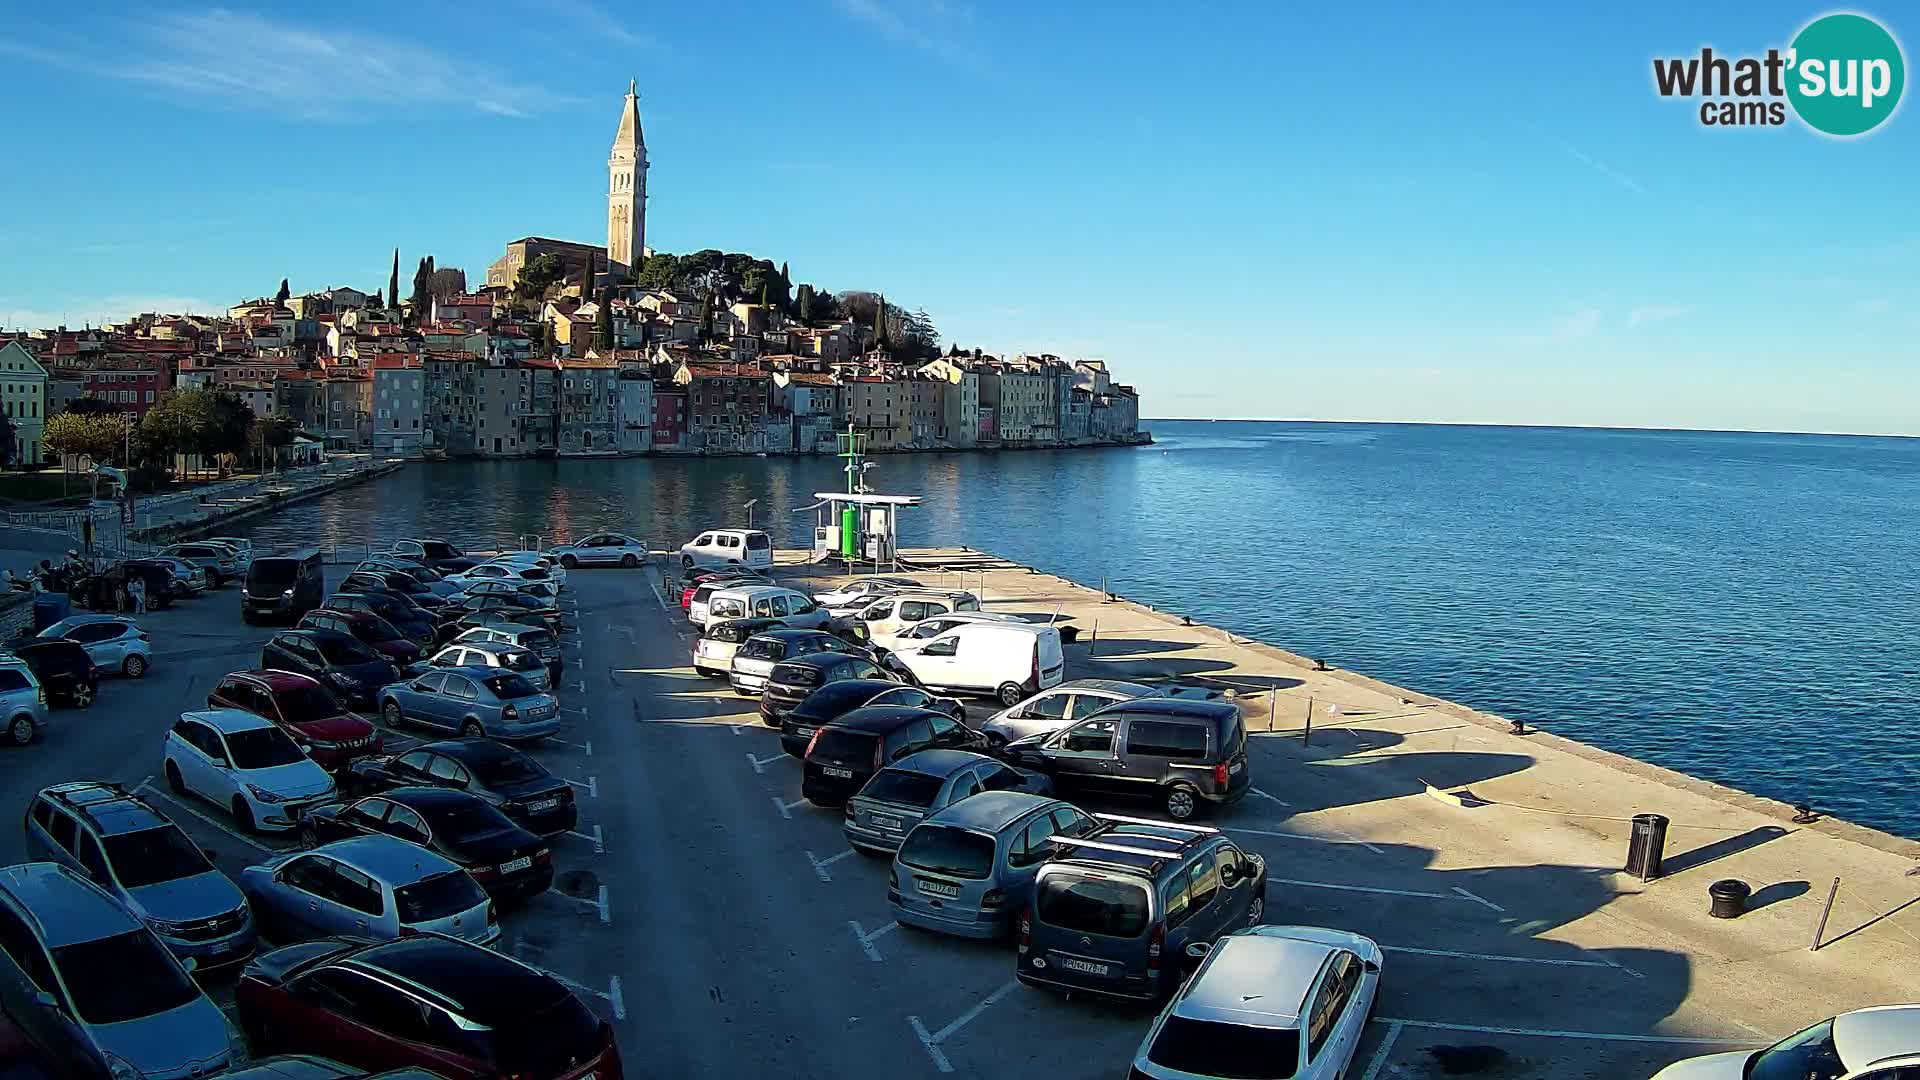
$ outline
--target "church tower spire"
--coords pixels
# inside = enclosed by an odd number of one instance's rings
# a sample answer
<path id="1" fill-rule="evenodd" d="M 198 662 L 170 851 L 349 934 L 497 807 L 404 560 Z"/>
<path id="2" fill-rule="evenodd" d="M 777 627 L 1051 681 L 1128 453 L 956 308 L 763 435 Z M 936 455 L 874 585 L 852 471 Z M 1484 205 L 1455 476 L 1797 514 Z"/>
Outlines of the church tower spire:
<path id="1" fill-rule="evenodd" d="M 635 82 L 630 80 L 609 161 L 608 228 L 607 250 L 610 266 L 637 272 L 645 257 L 646 184 L 648 165 Z"/>

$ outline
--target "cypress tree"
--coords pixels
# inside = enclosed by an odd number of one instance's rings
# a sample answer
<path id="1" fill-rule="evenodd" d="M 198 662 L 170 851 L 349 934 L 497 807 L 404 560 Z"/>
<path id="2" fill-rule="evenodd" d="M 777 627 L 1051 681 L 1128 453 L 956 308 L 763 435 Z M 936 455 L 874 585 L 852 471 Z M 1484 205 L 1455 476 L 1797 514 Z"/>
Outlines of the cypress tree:
<path id="1" fill-rule="evenodd" d="M 813 287 L 809 284 L 804 284 L 799 287 L 797 299 L 798 311 L 798 316 L 803 325 L 812 327 L 812 313 Z"/>
<path id="2" fill-rule="evenodd" d="M 276 294 L 276 301 L 280 303 L 285 303 L 290 297 L 290 288 L 288 279 L 283 278 Z"/>
<path id="3" fill-rule="evenodd" d="M 399 303 L 398 250 L 396 246 L 393 256 L 389 282 L 386 294 L 389 306 L 398 311 Z"/>
<path id="4" fill-rule="evenodd" d="M 614 346 L 614 335 L 611 305 L 613 290 L 609 287 L 600 294 L 599 307 L 596 319 L 596 344 L 603 353 L 610 353 Z"/>
<path id="5" fill-rule="evenodd" d="M 887 304 L 882 293 L 877 299 L 874 326 L 874 335 L 876 348 L 884 349 L 887 344 L 887 325 L 886 316 Z"/>

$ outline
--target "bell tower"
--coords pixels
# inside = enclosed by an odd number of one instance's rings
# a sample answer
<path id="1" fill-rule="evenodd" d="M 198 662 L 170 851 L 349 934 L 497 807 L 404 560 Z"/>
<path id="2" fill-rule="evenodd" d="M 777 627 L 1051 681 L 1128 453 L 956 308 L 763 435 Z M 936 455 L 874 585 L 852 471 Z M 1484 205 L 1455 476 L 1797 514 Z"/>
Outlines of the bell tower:
<path id="1" fill-rule="evenodd" d="M 648 164 L 634 81 L 630 81 L 609 161 L 607 249 L 610 266 L 636 271 L 644 259 L 645 245 L 646 183 Z"/>

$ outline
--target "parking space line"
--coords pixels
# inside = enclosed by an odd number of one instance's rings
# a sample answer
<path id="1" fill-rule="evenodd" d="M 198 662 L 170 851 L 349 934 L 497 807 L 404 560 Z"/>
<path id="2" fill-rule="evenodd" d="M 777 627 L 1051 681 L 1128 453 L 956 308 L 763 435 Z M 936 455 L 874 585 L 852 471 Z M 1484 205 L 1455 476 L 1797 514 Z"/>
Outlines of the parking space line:
<path id="1" fill-rule="evenodd" d="M 854 855 L 853 849 L 849 848 L 825 859 L 818 858 L 810 849 L 804 852 L 811 863 L 818 878 L 823 882 L 830 882 L 832 879 L 827 867 L 834 863 Z"/>
<path id="2" fill-rule="evenodd" d="M 597 900 L 597 905 L 599 920 L 603 925 L 610 925 L 609 887 L 603 884 L 598 887 Z"/>
<path id="3" fill-rule="evenodd" d="M 260 852 L 270 855 L 285 853 L 283 849 L 272 847 L 246 835 L 177 798 L 164 790 L 154 787 L 147 781 L 134 790 L 136 794 L 146 793 L 160 798 L 173 807 L 191 815 L 208 825 Z"/>
<path id="4" fill-rule="evenodd" d="M 783 800 L 777 796 L 770 796 L 770 800 L 775 806 L 777 811 L 783 819 L 792 820 L 791 810 L 808 802 L 805 798 L 797 799 L 790 802 Z"/>
<path id="5" fill-rule="evenodd" d="M 882 962 L 883 959 L 873 944 L 878 938 L 898 928 L 899 923 L 891 921 L 870 933 L 865 931 L 861 923 L 854 920 L 849 920 L 849 925 L 857 941 L 870 960 L 874 962 Z"/>
<path id="6" fill-rule="evenodd" d="M 954 1072 L 951 1063 L 940 1048 L 941 1044 L 1018 986 L 1017 980 L 1010 980 L 937 1032 L 929 1033 L 918 1016 L 909 1016 L 908 1021 L 915 1034 L 929 1054 L 938 1070 L 944 1073 Z"/>
<path id="7" fill-rule="evenodd" d="M 583 743 L 577 743 L 549 736 L 543 741 L 548 744 L 564 746 L 583 750 L 587 756 L 592 756 L 592 745 L 590 741 Z"/>
<path id="8" fill-rule="evenodd" d="M 1322 882 L 1301 879 L 1269 878 L 1269 882 L 1316 888 L 1344 891 L 1452 901 L 1459 900 L 1472 900 L 1485 903 L 1478 898 L 1469 896 L 1464 897 L 1446 893 Z"/>
<path id="9" fill-rule="evenodd" d="M 764 774 L 766 766 L 785 760 L 795 760 L 783 752 L 770 756 L 763 760 L 750 753 L 744 755 L 753 768 L 756 774 Z"/>
<path id="10" fill-rule="evenodd" d="M 1453 886 L 1452 891 L 1464 898 L 1484 906 L 1498 913 L 1506 914 L 1506 909 L 1461 887 Z"/>
<path id="11" fill-rule="evenodd" d="M 605 847 L 601 825 L 595 824 L 592 828 L 592 834 L 588 835 L 568 829 L 565 834 L 574 837 L 591 842 L 594 846 L 595 854 L 605 854 Z"/>
<path id="12" fill-rule="evenodd" d="M 1256 787 L 1249 788 L 1249 793 L 1268 800 L 1284 807 L 1291 807 L 1291 804 Z"/>
<path id="13" fill-rule="evenodd" d="M 1372 1022 L 1437 1031 L 1595 1041 L 1609 1041 L 1660 1044 L 1739 1047 L 1765 1045 L 1750 1039 L 1725 1039 L 1636 1034 L 1603 1033 L 1458 1024 L 1394 1018 L 1377 1018 Z"/>
<path id="14" fill-rule="evenodd" d="M 597 777 L 589 776 L 585 783 L 562 777 L 564 781 L 575 787 L 585 790 L 590 798 L 597 798 Z"/>
<path id="15" fill-rule="evenodd" d="M 1308 834 L 1235 827 L 1223 827 L 1222 831 L 1278 838 L 1333 844 L 1348 844 L 1361 846 L 1377 854 L 1382 853 L 1381 849 L 1367 842 L 1343 833 L 1333 837 L 1325 837 Z"/>
<path id="16" fill-rule="evenodd" d="M 1618 970 L 1628 974 L 1638 975 L 1607 960 L 1554 959 L 1398 946 L 1380 945 L 1384 951 L 1407 954 L 1495 962 L 1505 962 L 1553 966 L 1582 967 Z"/>
<path id="17" fill-rule="evenodd" d="M 1398 1021 L 1389 1024 L 1388 1029 L 1360 1080 L 1376 1080 L 1389 1059 L 1394 1045 L 1403 1027 Z"/>

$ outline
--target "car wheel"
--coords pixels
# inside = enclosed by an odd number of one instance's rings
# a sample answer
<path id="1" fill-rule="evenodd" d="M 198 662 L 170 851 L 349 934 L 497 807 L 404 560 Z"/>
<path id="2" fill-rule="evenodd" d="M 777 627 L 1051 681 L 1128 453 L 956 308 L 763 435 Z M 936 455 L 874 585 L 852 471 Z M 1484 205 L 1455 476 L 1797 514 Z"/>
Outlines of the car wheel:
<path id="1" fill-rule="evenodd" d="M 186 789 L 181 775 L 175 763 L 168 761 L 164 767 L 165 778 L 169 789 L 176 795 L 186 795 Z"/>
<path id="2" fill-rule="evenodd" d="M 69 693 L 69 700 L 73 707 L 80 708 L 88 708 L 92 703 L 96 693 L 96 686 L 89 682 L 82 682 L 75 685 Z"/>
<path id="3" fill-rule="evenodd" d="M 240 830 L 245 833 L 252 833 L 256 831 L 256 823 L 250 806 L 244 798 L 237 796 L 233 799 L 232 809 L 233 815 Z"/>
<path id="4" fill-rule="evenodd" d="M 693 559 L 683 555 L 681 563 L 684 572 L 694 568 L 695 564 Z"/>
<path id="5" fill-rule="evenodd" d="M 27 746 L 33 741 L 35 734 L 35 727 L 30 716 L 24 713 L 14 717 L 7 728 L 8 740 L 15 746 Z"/>
<path id="6" fill-rule="evenodd" d="M 1024 699 L 1025 693 L 1019 685 L 1012 682 L 1004 682 L 998 688 L 996 694 L 998 700 L 1005 707 L 1012 707 Z"/>
<path id="7" fill-rule="evenodd" d="M 571 554 L 566 554 L 561 557 L 560 562 L 563 568 L 570 570 L 577 568 L 579 564 L 577 558 Z"/>
<path id="8" fill-rule="evenodd" d="M 397 730 L 404 724 L 405 719 L 401 709 L 396 701 L 390 700 L 382 705 L 382 715 L 384 723 L 391 729 Z"/>
<path id="9" fill-rule="evenodd" d="M 625 553 L 620 560 L 620 565 L 624 568 L 632 569 L 639 565 L 639 561 L 637 557 L 631 553 Z"/>
<path id="10" fill-rule="evenodd" d="M 301 826 L 298 836 L 299 846 L 304 850 L 312 850 L 320 846 L 320 840 L 314 828 L 310 824 Z"/>
<path id="11" fill-rule="evenodd" d="M 1248 926 L 1257 926 L 1261 924 L 1264 914 L 1264 897 L 1256 895 L 1250 902 L 1248 917 Z"/>
<path id="12" fill-rule="evenodd" d="M 1185 784 L 1177 784 L 1167 789 L 1164 799 L 1164 808 L 1169 817 L 1176 821 L 1184 821 L 1190 819 L 1195 813 L 1198 807 L 1198 797 L 1195 789 Z"/>
<path id="13" fill-rule="evenodd" d="M 137 654 L 127 656 L 123 663 L 123 673 L 130 678 L 141 678 L 147 670 L 147 658 Z"/>
<path id="14" fill-rule="evenodd" d="M 484 729 L 477 720 L 468 720 L 460 727 L 460 735 L 464 738 L 476 739 L 485 737 Z"/>

